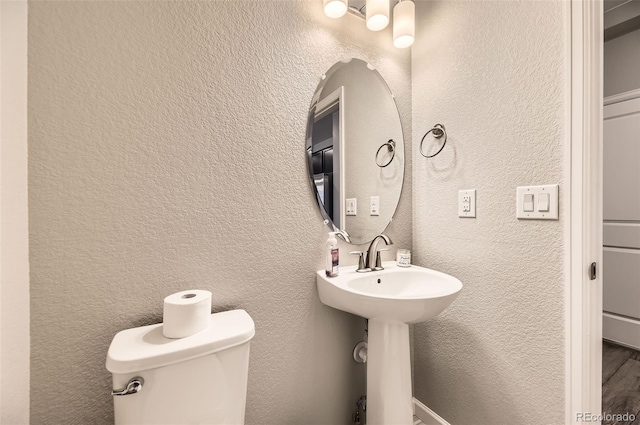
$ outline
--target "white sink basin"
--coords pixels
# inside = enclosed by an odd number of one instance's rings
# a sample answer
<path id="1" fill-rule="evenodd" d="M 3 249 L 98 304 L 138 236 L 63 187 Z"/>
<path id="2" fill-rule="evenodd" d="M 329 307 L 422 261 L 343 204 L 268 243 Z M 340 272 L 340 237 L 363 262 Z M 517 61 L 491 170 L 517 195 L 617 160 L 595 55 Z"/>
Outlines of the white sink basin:
<path id="1" fill-rule="evenodd" d="M 341 267 L 339 277 L 327 277 L 324 270 L 318 271 L 316 277 L 320 299 L 324 304 L 368 319 L 367 394 L 367 425 L 413 425 L 412 387 L 411 382 L 409 333 L 408 325 L 424 321 L 439 314 L 457 297 L 462 288 L 461 282 L 452 276 L 429 269 L 413 265 L 407 268 L 397 267 L 395 262 L 384 262 L 382 271 L 358 273 L 355 266 Z"/>
<path id="2" fill-rule="evenodd" d="M 383 263 L 384 270 L 373 272 L 359 273 L 355 271 L 356 266 L 341 267 L 339 277 L 327 277 L 324 270 L 317 271 L 317 282 L 320 299 L 325 305 L 363 317 L 389 323 L 400 323 L 413 324 L 427 320 L 441 313 L 458 295 L 462 287 L 461 282 L 452 276 L 433 270 L 413 265 L 407 268 L 399 267 L 392 261 Z"/>

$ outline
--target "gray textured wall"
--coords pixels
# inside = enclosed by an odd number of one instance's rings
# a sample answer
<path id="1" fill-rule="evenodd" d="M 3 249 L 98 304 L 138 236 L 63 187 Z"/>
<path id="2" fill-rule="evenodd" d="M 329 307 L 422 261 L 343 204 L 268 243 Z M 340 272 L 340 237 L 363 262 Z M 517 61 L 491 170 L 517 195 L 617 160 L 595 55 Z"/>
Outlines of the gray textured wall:
<path id="1" fill-rule="evenodd" d="M 565 1 L 484 2 L 466 1 L 417 2 L 419 36 L 412 53 L 414 147 L 431 124 L 444 123 L 450 137 L 443 154 L 429 161 L 414 153 L 414 262 L 457 276 L 465 285 L 459 297 L 440 317 L 414 328 L 414 372 L 416 397 L 454 425 L 564 424 L 564 285 L 565 227 L 568 209 L 561 201 L 560 221 L 520 221 L 515 218 L 516 186 L 560 183 L 561 199 L 564 195 L 565 131 L 565 71 L 569 58 L 565 49 Z M 457 192 L 462 189 L 477 189 L 477 219 L 457 217 Z"/>
<path id="2" fill-rule="evenodd" d="M 407 177 L 397 216 L 388 232 L 400 246 L 411 246 L 411 89 L 409 52 L 392 48 L 390 30 L 374 35 L 353 15 L 334 22 L 323 16 L 320 1 L 184 2 L 31 2 L 29 9 L 29 183 L 31 290 L 31 424 L 106 424 L 112 421 L 110 377 L 103 364 L 112 335 L 122 329 L 161 321 L 163 296 L 183 289 L 198 288 L 212 290 L 215 311 L 243 307 L 254 317 L 257 330 L 251 349 L 247 413 L 247 424 L 348 424 L 355 397 L 364 392 L 363 368 L 352 363 L 349 353 L 363 331 L 362 320 L 321 305 L 317 296 L 313 271 L 322 267 L 326 231 L 307 182 L 304 149 L 307 109 L 320 75 L 342 57 L 357 57 L 374 63 L 396 95 L 407 140 Z M 342 245 L 343 261 L 354 262 L 345 252 L 353 248 Z"/>
<path id="3" fill-rule="evenodd" d="M 611 40 L 604 44 L 604 97 L 610 96 L 628 91 L 640 89 L 640 30 L 636 30 L 632 32 Z"/>

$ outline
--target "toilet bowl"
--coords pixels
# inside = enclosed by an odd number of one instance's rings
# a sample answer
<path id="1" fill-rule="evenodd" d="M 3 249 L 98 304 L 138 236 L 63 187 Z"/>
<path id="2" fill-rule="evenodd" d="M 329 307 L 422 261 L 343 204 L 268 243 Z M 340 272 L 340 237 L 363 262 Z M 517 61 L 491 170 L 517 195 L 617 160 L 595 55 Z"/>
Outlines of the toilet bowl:
<path id="1" fill-rule="evenodd" d="M 254 322 L 245 310 L 233 310 L 211 315 L 209 328 L 185 338 L 170 339 L 163 336 L 161 324 L 140 327 L 121 331 L 114 338 L 108 350 L 106 366 L 113 376 L 113 392 L 115 425 L 206 424 L 218 425 L 244 424 L 250 341 L 255 333 Z"/>

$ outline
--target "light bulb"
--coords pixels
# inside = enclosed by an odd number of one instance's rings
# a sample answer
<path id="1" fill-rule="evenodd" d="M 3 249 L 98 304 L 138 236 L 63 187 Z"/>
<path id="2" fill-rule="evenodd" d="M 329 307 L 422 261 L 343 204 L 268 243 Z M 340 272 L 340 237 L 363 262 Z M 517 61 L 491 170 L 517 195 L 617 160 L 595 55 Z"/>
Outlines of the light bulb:
<path id="1" fill-rule="evenodd" d="M 324 10 L 325 15 L 331 18 L 339 18 L 345 15 L 348 9 L 347 2 L 349 0 L 323 0 L 323 4 Z"/>
<path id="2" fill-rule="evenodd" d="M 389 0 L 366 0 L 366 25 L 369 30 L 374 31 L 379 31 L 387 27 L 389 20 Z"/>
<path id="3" fill-rule="evenodd" d="M 413 44 L 415 37 L 415 4 L 411 1 L 405 0 L 400 2 L 394 7 L 393 14 L 393 43 L 396 48 L 407 48 Z"/>

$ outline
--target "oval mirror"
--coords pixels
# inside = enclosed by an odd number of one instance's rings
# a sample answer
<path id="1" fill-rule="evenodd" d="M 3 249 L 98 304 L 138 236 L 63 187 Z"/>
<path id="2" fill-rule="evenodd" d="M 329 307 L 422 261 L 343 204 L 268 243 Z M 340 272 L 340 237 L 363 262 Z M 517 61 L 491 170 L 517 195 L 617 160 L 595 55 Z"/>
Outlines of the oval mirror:
<path id="1" fill-rule="evenodd" d="M 357 59 L 350 59 L 335 64 L 323 75 L 312 100 L 308 117 L 306 140 L 306 152 L 309 177 L 321 214 L 330 227 L 342 234 L 347 241 L 353 244 L 368 243 L 378 234 L 384 231 L 393 217 L 401 194 L 404 174 L 404 143 L 400 117 L 393 96 L 381 75 L 364 61 Z"/>

